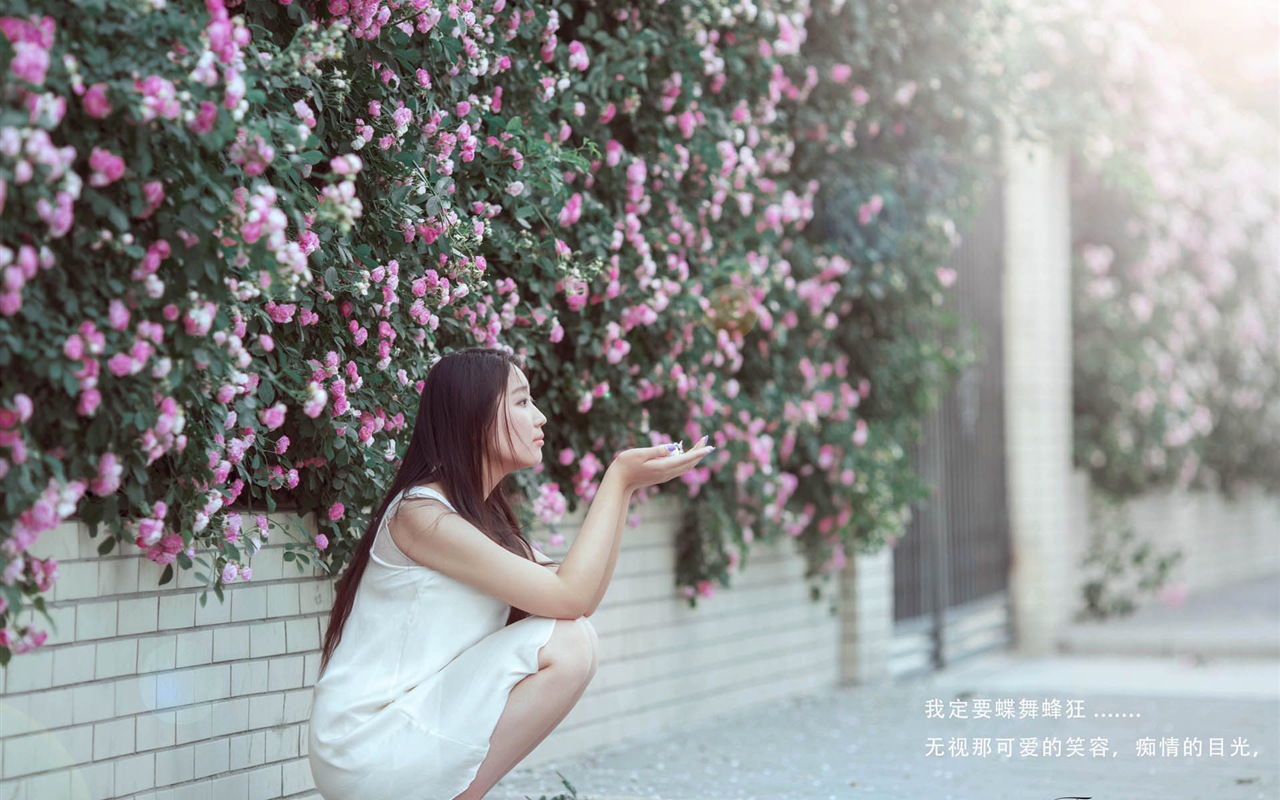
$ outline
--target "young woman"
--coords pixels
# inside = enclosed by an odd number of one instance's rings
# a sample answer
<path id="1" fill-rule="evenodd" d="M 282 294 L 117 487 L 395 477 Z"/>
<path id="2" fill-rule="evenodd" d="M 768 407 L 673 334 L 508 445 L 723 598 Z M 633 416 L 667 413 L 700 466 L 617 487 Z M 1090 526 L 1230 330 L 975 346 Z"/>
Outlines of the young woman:
<path id="1" fill-rule="evenodd" d="M 532 550 L 499 486 L 506 475 L 541 462 L 546 418 L 536 407 L 519 360 L 499 349 L 473 348 L 446 355 L 431 368 L 425 381 L 412 437 L 397 475 L 363 535 L 338 587 L 324 641 L 309 733 L 309 758 L 317 789 L 328 800 L 479 800 L 553 730 L 579 699 L 596 670 L 596 635 L 589 621 L 611 581 L 630 498 L 636 489 L 669 481 L 694 467 L 711 449 L 704 439 L 684 454 L 674 445 L 622 450 L 607 469 L 579 533 L 559 565 Z"/>

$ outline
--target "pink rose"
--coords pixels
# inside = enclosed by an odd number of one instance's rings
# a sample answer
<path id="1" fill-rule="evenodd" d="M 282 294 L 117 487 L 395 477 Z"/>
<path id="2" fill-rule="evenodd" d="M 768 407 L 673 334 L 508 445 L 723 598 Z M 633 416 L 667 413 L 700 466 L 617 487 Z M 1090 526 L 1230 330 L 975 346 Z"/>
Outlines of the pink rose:
<path id="1" fill-rule="evenodd" d="M 105 496 L 113 493 L 119 488 L 121 475 L 124 467 L 118 461 L 114 453 L 106 452 L 99 461 L 97 475 L 90 485 L 91 492 L 100 496 Z"/>
<path id="2" fill-rule="evenodd" d="M 290 322 L 297 308 L 297 304 L 287 304 L 277 305 L 273 301 L 269 301 L 265 307 L 269 317 L 275 322 L 282 324 Z"/>
<path id="3" fill-rule="evenodd" d="M 281 426 L 285 420 L 286 408 L 283 403 L 278 403 L 268 408 L 262 410 L 259 415 L 261 421 L 266 426 L 268 430 L 273 430 Z"/>
<path id="4" fill-rule="evenodd" d="M 96 389 L 87 389 L 81 393 L 78 408 L 78 413 L 82 416 L 93 416 L 101 402 L 101 393 Z"/>
<path id="5" fill-rule="evenodd" d="M 133 373 L 134 360 L 127 354 L 123 353 L 116 353 L 108 362 L 108 367 L 112 374 L 118 377 L 123 377 Z"/>
<path id="6" fill-rule="evenodd" d="M 680 114 L 678 121 L 678 125 L 684 138 L 687 139 L 691 138 L 695 131 L 696 125 L 696 116 L 692 111 L 686 110 Z"/>
<path id="7" fill-rule="evenodd" d="M 569 43 L 569 66 L 580 71 L 584 71 L 589 68 L 590 61 L 589 57 L 584 46 L 581 42 L 575 40 Z"/>
<path id="8" fill-rule="evenodd" d="M 91 117 L 98 119 L 106 118 L 111 112 L 113 108 L 106 95 L 107 86 L 103 83 L 96 83 L 90 87 L 82 99 L 82 103 L 87 114 Z"/>
<path id="9" fill-rule="evenodd" d="M 163 533 L 163 524 L 160 520 L 146 518 L 139 522 L 139 532 L 138 541 L 140 545 L 150 547 L 160 541 Z"/>
<path id="10" fill-rule="evenodd" d="M 217 118 L 218 110 L 217 105 L 209 101 L 205 101 L 200 104 L 200 109 L 196 117 L 190 124 L 191 129 L 198 134 L 203 135 L 208 134 L 213 128 Z"/>
<path id="11" fill-rule="evenodd" d="M 47 50 L 36 44 L 20 41 L 13 43 L 14 56 L 11 62 L 11 71 L 20 79 L 36 85 L 43 85 L 49 65 L 49 55 Z"/>
<path id="12" fill-rule="evenodd" d="M 125 168 L 124 160 L 109 151 L 95 147 L 91 153 L 89 162 L 90 166 L 94 171 L 89 180 L 90 185 L 96 187 L 104 187 L 117 180 L 123 175 Z"/>
<path id="13" fill-rule="evenodd" d="M 124 303 L 118 299 L 112 299 L 109 304 L 108 318 L 111 325 L 115 330 L 122 331 L 127 329 L 130 315 L 128 310 Z"/>
<path id="14" fill-rule="evenodd" d="M 143 185 L 143 197 L 148 206 L 147 210 L 142 213 L 141 218 L 145 219 L 151 215 L 163 202 L 165 197 L 165 193 L 163 185 L 160 181 L 151 181 Z"/>
<path id="15" fill-rule="evenodd" d="M 14 396 L 14 407 L 17 413 L 19 421 L 24 423 L 28 421 L 32 415 L 33 411 L 33 402 L 30 397 L 23 393 L 20 393 Z"/>
<path id="16" fill-rule="evenodd" d="M 866 444 L 868 437 L 868 427 L 865 420 L 859 419 L 856 424 L 853 439 L 854 444 L 858 446 L 862 446 Z"/>
<path id="17" fill-rule="evenodd" d="M 336 502 L 328 509 L 328 516 L 331 521 L 335 521 L 343 516 L 345 512 L 345 506 L 340 502 Z"/>
<path id="18" fill-rule="evenodd" d="M 562 209 L 559 216 L 559 221 L 562 226 L 568 226 L 573 224 L 579 220 L 581 216 L 583 199 L 581 193 L 574 193 L 568 202 Z"/>

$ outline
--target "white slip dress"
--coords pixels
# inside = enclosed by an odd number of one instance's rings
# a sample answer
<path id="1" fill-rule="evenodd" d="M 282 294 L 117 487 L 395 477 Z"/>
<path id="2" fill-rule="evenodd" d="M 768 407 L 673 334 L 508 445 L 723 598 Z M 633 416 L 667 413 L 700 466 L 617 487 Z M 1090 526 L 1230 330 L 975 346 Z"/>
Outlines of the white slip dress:
<path id="1" fill-rule="evenodd" d="M 374 545 L 339 644 L 314 689 L 308 755 L 316 788 L 326 800 L 452 800 L 470 785 L 489 750 L 489 740 L 515 684 L 538 669 L 538 653 L 551 637 L 556 619 L 530 616 L 506 626 L 510 606 L 493 596 L 403 557 L 401 565 L 377 554 L 393 544 L 386 525 L 403 496 L 433 497 L 453 508 L 441 492 L 415 485 L 394 500 L 376 533 L 386 541 Z"/>

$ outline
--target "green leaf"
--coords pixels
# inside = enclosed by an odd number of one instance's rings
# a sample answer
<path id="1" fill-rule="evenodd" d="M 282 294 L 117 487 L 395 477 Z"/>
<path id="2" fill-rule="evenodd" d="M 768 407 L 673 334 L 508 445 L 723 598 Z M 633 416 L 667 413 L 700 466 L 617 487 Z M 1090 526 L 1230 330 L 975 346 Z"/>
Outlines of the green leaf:
<path id="1" fill-rule="evenodd" d="M 97 551 L 100 556 L 104 556 L 111 552 L 115 548 L 116 540 L 114 536 L 109 535 L 97 546 Z"/>
<path id="2" fill-rule="evenodd" d="M 165 568 L 158 585 L 164 585 L 173 580 L 175 574 L 173 564 L 168 564 Z"/>

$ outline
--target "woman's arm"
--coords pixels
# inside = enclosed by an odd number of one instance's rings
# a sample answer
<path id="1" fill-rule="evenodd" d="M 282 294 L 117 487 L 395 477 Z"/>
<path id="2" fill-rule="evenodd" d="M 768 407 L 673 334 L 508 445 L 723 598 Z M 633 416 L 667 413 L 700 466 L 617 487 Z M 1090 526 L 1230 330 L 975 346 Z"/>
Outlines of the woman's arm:
<path id="1" fill-rule="evenodd" d="M 624 514 L 630 493 L 619 475 L 606 472 L 580 531 L 556 572 L 503 548 L 462 517 L 434 500 L 406 501 L 389 527 L 395 542 L 410 559 L 478 589 L 532 615 L 570 619 L 582 616 L 591 608 L 609 561 L 619 515 Z"/>
<path id="2" fill-rule="evenodd" d="M 593 613 L 610 579 L 617 558 L 620 520 L 625 519 L 633 490 L 616 470 L 606 470 L 578 534 L 563 558 L 557 573 L 560 578 L 587 583 L 589 587 L 578 616 L 585 616 Z"/>
<path id="3" fill-rule="evenodd" d="M 593 613 L 611 579 L 622 529 L 631 496 L 637 488 L 662 483 L 691 469 L 713 448 L 699 447 L 679 456 L 668 455 L 663 447 L 624 450 L 607 469 L 579 532 L 557 571 L 551 571 L 502 547 L 457 514 L 432 499 L 404 503 L 389 529 L 396 544 L 412 560 L 474 587 L 532 615 L 570 619 Z"/>
<path id="4" fill-rule="evenodd" d="M 591 616 L 597 609 L 611 582 L 619 551 L 630 502 L 635 490 L 641 487 L 663 482 L 671 478 L 667 477 L 656 480 L 646 480 L 628 488 L 620 513 L 615 519 L 611 546 L 607 562 L 598 587 L 584 615 Z M 708 445 L 709 435 L 699 440 L 689 453 L 675 457 L 668 455 L 658 457 L 657 462 L 680 463 L 678 474 L 683 474 L 714 448 Z M 689 456 L 697 454 L 687 466 L 681 462 L 687 461 Z M 634 456 L 644 450 L 629 451 L 628 456 Z M 665 451 L 665 445 L 651 449 L 660 452 Z M 649 467 L 655 465 L 651 460 Z"/>
<path id="5" fill-rule="evenodd" d="M 611 581 L 620 547 L 625 522 L 630 502 L 633 492 L 629 492 L 621 514 L 616 521 L 615 525 L 612 545 L 605 571 L 595 594 L 584 616 L 591 616 L 599 605 Z"/>

